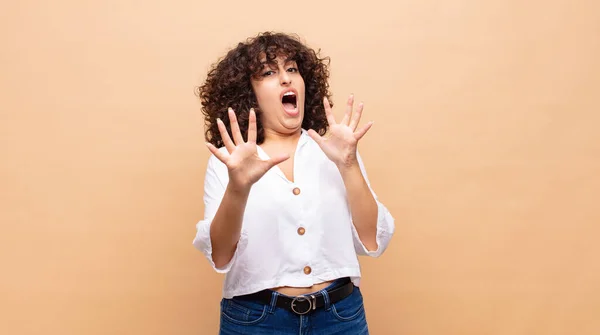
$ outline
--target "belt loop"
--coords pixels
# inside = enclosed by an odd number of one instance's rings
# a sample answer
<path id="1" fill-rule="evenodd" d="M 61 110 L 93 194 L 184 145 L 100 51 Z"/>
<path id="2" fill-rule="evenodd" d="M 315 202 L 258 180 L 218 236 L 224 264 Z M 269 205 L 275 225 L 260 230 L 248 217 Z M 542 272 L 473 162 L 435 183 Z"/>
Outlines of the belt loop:
<path id="1" fill-rule="evenodd" d="M 324 301 L 324 307 L 323 305 L 324 310 L 329 311 L 331 305 L 330 304 L 330 298 L 326 289 L 324 289 L 319 292 L 320 293 L 323 295 Z"/>
<path id="2" fill-rule="evenodd" d="M 273 314 L 276 307 L 277 298 L 278 296 L 278 292 L 274 291 L 272 291 L 271 297 L 271 301 L 270 303 L 268 312 L 271 314 Z"/>

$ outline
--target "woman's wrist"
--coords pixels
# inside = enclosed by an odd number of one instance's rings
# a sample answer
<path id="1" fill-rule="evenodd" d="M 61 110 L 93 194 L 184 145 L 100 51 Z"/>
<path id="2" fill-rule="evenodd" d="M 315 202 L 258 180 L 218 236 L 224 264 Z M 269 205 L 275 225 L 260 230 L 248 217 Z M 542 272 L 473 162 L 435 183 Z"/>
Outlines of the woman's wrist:
<path id="1" fill-rule="evenodd" d="M 353 163 L 345 164 L 338 165 L 338 169 L 345 184 L 356 182 L 362 180 L 362 172 L 359 165 L 357 161 Z"/>

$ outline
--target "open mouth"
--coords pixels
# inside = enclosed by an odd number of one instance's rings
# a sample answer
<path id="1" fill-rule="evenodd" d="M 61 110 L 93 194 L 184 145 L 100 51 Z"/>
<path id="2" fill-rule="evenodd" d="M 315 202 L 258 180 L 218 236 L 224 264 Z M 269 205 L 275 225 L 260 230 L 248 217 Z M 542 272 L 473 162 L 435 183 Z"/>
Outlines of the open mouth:
<path id="1" fill-rule="evenodd" d="M 296 112 L 297 108 L 297 98 L 295 93 L 293 92 L 288 92 L 283 95 L 282 99 L 282 103 L 284 108 L 287 112 L 292 113 Z"/>

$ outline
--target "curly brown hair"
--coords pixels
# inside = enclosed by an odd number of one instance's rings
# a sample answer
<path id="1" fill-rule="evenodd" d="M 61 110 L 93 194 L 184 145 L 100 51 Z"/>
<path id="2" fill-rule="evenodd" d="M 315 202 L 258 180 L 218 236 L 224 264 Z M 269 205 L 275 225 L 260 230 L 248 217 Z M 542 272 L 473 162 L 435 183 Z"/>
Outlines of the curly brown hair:
<path id="1" fill-rule="evenodd" d="M 329 75 L 328 67 L 329 63 L 329 57 L 320 58 L 318 52 L 304 45 L 297 36 L 281 33 L 263 32 L 240 43 L 215 64 L 211 66 L 204 83 L 197 89 L 202 105 L 202 112 L 205 117 L 205 139 L 218 148 L 224 145 L 216 123 L 219 117 L 224 123 L 230 136 L 231 132 L 227 110 L 230 106 L 235 112 L 244 140 L 247 140 L 247 133 L 250 109 L 254 108 L 257 121 L 257 144 L 261 144 L 264 140 L 264 129 L 260 121 L 261 111 L 251 84 L 252 77 L 260 80 L 260 72 L 263 67 L 260 56 L 266 56 L 266 62 L 270 65 L 276 62 L 277 56 L 283 56 L 296 62 L 300 73 L 305 83 L 305 102 L 302 128 L 315 130 L 318 134 L 323 135 L 327 132 L 328 125 L 323 104 L 324 97 L 330 98 L 328 79 Z"/>

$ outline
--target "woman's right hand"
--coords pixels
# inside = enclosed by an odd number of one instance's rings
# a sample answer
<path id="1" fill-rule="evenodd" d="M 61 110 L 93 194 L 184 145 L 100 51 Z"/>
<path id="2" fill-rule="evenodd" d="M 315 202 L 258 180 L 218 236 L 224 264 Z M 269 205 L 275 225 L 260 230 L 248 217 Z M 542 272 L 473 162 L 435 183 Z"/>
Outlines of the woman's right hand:
<path id="1" fill-rule="evenodd" d="M 206 143 L 209 150 L 222 162 L 227 166 L 229 173 L 229 187 L 233 187 L 236 190 L 249 191 L 252 185 L 256 182 L 270 169 L 274 166 L 288 159 L 289 155 L 285 154 L 265 160 L 260 158 L 257 151 L 256 136 L 257 132 L 255 111 L 250 109 L 248 132 L 248 141 L 244 142 L 235 113 L 230 107 L 228 110 L 233 140 L 230 137 L 223 122 L 219 119 L 217 120 L 218 128 L 228 153 L 221 151 L 210 143 Z"/>

